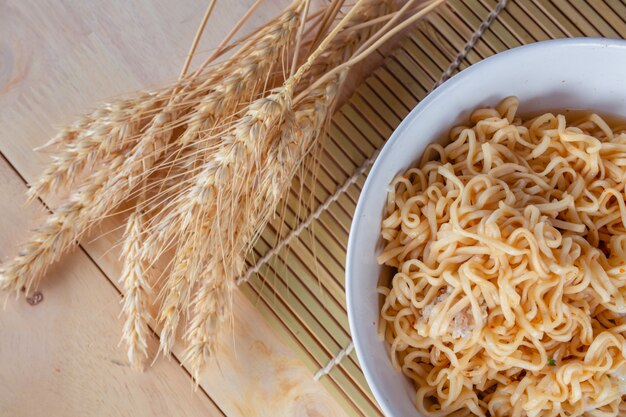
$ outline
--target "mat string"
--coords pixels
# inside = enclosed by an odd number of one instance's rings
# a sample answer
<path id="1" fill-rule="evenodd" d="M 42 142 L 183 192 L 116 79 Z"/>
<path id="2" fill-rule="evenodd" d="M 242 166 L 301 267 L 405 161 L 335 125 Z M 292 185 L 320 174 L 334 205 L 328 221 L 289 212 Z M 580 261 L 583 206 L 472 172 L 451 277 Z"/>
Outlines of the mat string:
<path id="1" fill-rule="evenodd" d="M 262 257 L 241 276 L 236 281 L 237 285 L 247 281 L 263 267 L 274 256 L 287 245 L 313 222 L 319 218 L 323 212 L 329 208 L 352 185 L 372 166 L 381 150 L 376 150 L 371 157 L 365 160 L 341 186 L 301 223 L 287 234 L 284 239 L 279 242 Z M 431 89 L 429 93 L 451 77 L 486 30 L 501 11 L 506 7 L 508 0 L 500 0 L 495 7 L 477 29 L 459 53 L 442 74 L 440 78 Z M 315 373 L 314 379 L 317 380 L 326 375 L 346 357 L 351 353 L 354 348 L 353 342 L 351 342 L 335 356 L 331 358 L 327 364 Z"/>
<path id="2" fill-rule="evenodd" d="M 442 74 L 440 78 L 431 90 L 436 88 L 451 77 L 451 76 L 458 68 L 467 55 L 475 45 L 477 41 L 481 38 L 485 31 L 501 11 L 506 7 L 508 0 L 500 0 L 484 21 L 480 25 L 465 45 L 462 51 L 459 53 Z"/>
<path id="3" fill-rule="evenodd" d="M 342 349 L 335 357 L 331 358 L 327 364 L 323 367 L 318 370 L 314 376 L 314 380 L 318 380 L 325 375 L 326 375 L 346 357 L 350 355 L 350 354 L 355 347 L 351 341 L 346 348 Z"/>

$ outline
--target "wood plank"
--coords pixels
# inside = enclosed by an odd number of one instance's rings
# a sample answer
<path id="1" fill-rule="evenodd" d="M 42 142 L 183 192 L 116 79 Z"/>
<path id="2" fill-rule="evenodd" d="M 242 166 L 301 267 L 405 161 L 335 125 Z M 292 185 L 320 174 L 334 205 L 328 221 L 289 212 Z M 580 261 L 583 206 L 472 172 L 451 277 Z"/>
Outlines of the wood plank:
<path id="1" fill-rule="evenodd" d="M 68 257 L 67 261 L 53 268 L 40 288 L 45 299 L 33 307 L 23 299 L 9 298 L 0 316 L 0 396 L 0 414 L 12 417 L 122 415 L 144 416 L 165 415 L 192 416 L 223 416 L 222 412 L 202 390 L 193 391 L 191 381 L 186 372 L 174 361 L 161 360 L 143 373 L 131 370 L 124 351 L 119 346 L 121 323 L 119 317 L 120 295 L 84 252 L 79 251 Z M 15 252 L 16 246 L 47 213 L 40 203 L 24 208 L 26 186 L 5 160 L 0 158 L 0 228 L 3 232 L 0 242 L 0 256 L 4 259 Z"/>
<path id="2" fill-rule="evenodd" d="M 32 149 L 46 141 L 58 126 L 72 120 L 74 115 L 94 106 L 100 100 L 176 78 L 207 2 L 190 0 L 174 3 L 164 0 L 127 2 L 119 0 L 103 3 L 67 3 L 10 0 L 3 4 L 3 12 L 0 16 L 0 56 L 5 63 L 0 72 L 0 105 L 7 110 L 0 113 L 0 126 L 7 139 L 0 144 L 0 149 L 28 181 L 34 180 L 46 161 L 46 156 L 33 153 Z M 200 385 L 227 416 L 321 415 L 345 417 L 345 412 L 320 384 L 313 381 L 311 371 L 277 335 L 247 297 L 237 290 L 234 296 L 235 307 L 234 334 L 226 334 L 214 362 L 201 374 Z M 120 272 L 118 242 L 120 233 L 112 233 L 95 241 L 84 241 L 84 248 L 104 274 L 98 279 L 80 281 L 91 294 L 100 294 L 101 302 L 111 306 L 111 314 L 119 312 L 118 297 L 107 297 L 97 286 L 108 286 L 114 295 L 115 290 L 108 280 L 115 282 Z M 206 56 L 211 45 L 215 45 L 253 1 L 219 2 L 213 16 L 220 16 L 208 25 L 199 54 Z M 266 3 L 250 26 L 277 14 L 288 1 L 280 0 Z M 100 314 L 93 327 L 99 329 L 105 321 L 112 326 L 111 333 L 116 336 L 113 353 L 124 358 L 124 350 L 116 345 L 122 325 Z M 191 382 L 184 369 L 160 358 L 153 369 L 172 365 L 186 382 L 177 385 L 178 389 L 191 392 Z M 110 388 L 112 404 L 123 400 L 115 396 L 116 386 L 128 383 L 120 377 Z M 76 255 L 71 255 L 59 267 L 72 269 Z M 155 387 L 149 395 L 160 397 L 168 393 Z M 44 332 L 46 320 L 41 333 L 58 344 L 55 334 Z M 150 379 L 152 368 L 145 374 L 131 374 L 136 378 Z M 163 384 L 172 385 L 177 378 L 162 377 Z M 79 392 L 71 392 L 68 402 L 77 401 Z M 76 314 L 69 303 L 65 315 Z M 114 220 L 105 225 L 104 230 L 117 225 Z M 11 343 L 18 347 L 22 341 L 13 337 Z M 151 415 L 178 415 L 158 411 Z M 174 352 L 181 353 L 181 347 L 177 345 Z"/>

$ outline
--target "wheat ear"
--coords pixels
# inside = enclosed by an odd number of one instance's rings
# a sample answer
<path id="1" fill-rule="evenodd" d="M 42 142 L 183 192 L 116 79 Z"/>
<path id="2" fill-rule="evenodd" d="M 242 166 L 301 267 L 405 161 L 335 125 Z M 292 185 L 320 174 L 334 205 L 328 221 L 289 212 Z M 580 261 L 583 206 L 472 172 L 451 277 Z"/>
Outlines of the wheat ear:
<path id="1" fill-rule="evenodd" d="M 29 202 L 37 197 L 60 191 L 61 188 L 68 188 L 86 167 L 92 166 L 106 156 L 126 151 L 135 144 L 141 131 L 169 97 L 168 92 L 143 93 L 136 97 L 105 104 L 87 119 L 94 118 L 90 123 L 77 132 L 72 140 L 63 141 L 61 149 L 51 155 L 52 160 L 47 166 L 37 181 L 28 191 Z"/>
<path id="2" fill-rule="evenodd" d="M 199 373 L 202 367 L 215 352 L 216 342 L 214 335 L 218 333 L 226 317 L 230 317 L 231 305 L 229 298 L 232 284 L 222 279 L 224 273 L 220 268 L 220 262 L 215 262 L 208 267 L 196 292 L 192 304 L 192 318 L 184 337 L 187 344 L 183 358 L 184 362 L 189 364 L 196 383 L 199 379 Z"/>
<path id="3" fill-rule="evenodd" d="M 123 298 L 122 313 L 125 317 L 122 340 L 127 345 L 128 359 L 132 366 L 137 369 L 142 369 L 144 359 L 148 357 L 147 348 L 147 341 L 150 330 L 148 325 L 150 318 L 148 301 L 151 290 L 147 275 L 147 262 L 141 257 L 141 250 L 143 238 L 143 230 L 145 226 L 144 213 L 138 208 L 129 216 L 125 233 L 123 249 L 124 262 L 120 280 L 123 290 Z"/>

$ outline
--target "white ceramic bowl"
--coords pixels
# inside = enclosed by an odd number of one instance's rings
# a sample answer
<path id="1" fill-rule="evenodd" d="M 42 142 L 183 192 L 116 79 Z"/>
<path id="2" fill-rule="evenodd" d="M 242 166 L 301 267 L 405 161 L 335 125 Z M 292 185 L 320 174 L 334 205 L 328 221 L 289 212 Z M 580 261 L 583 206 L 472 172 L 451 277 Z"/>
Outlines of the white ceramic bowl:
<path id="1" fill-rule="evenodd" d="M 375 260 L 383 246 L 379 234 L 387 188 L 392 179 L 419 159 L 427 144 L 447 135 L 450 128 L 467 119 L 470 112 L 479 106 L 495 106 L 500 99 L 513 95 L 520 99 L 520 113 L 569 108 L 594 110 L 599 113 L 626 116 L 626 40 L 617 40 L 581 38 L 540 42 L 501 53 L 477 63 L 444 83 L 418 104 L 408 115 L 388 140 L 370 172 L 359 199 L 350 232 L 346 266 L 346 287 L 349 322 L 356 351 L 367 381 L 383 411 L 389 417 L 420 416 L 414 406 L 414 388 L 405 377 L 393 369 L 385 345 L 378 339 L 379 301 L 375 290 L 382 270 Z"/>

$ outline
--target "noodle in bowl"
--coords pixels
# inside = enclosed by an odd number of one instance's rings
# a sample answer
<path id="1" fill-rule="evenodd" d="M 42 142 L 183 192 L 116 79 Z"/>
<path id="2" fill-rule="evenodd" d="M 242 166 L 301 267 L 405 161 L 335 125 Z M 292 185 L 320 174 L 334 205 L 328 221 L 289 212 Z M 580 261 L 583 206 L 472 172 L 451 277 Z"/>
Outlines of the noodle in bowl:
<path id="1" fill-rule="evenodd" d="M 626 179 L 626 134 L 595 115 L 583 119 L 558 116 L 558 109 L 585 109 L 600 115 L 626 115 L 626 41 L 597 39 L 572 39 L 537 43 L 502 53 L 469 68 L 439 87 L 410 113 L 382 150 L 364 186 L 351 229 L 346 269 L 349 320 L 357 353 L 371 390 L 387 416 L 554 416 L 565 415 L 608 416 L 625 414 L 626 332 L 626 212 L 624 186 Z M 539 115 L 520 119 L 519 114 Z"/>

